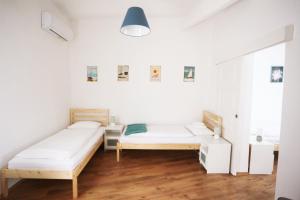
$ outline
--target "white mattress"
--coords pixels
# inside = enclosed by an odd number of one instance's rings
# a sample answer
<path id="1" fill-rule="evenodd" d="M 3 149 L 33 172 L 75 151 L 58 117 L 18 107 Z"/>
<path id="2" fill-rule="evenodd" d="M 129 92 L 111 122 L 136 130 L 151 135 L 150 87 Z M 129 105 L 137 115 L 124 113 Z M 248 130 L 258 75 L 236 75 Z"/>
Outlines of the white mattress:
<path id="1" fill-rule="evenodd" d="M 203 137 L 194 133 L 183 125 L 147 125 L 147 132 L 143 133 L 133 134 L 127 136 L 124 134 L 126 130 L 124 130 L 124 132 L 120 138 L 119 141 L 120 143 L 137 144 L 201 144 Z M 209 129 L 205 128 L 202 135 L 205 135 L 210 134 Z"/>
<path id="2" fill-rule="evenodd" d="M 36 144 L 35 144 L 16 155 L 16 157 L 21 158 L 27 158 L 31 159 L 36 158 L 47 159 L 62 160 L 68 159 L 74 156 L 87 142 L 96 132 L 98 128 L 77 128 L 75 129 L 64 129 L 53 135 L 43 140 Z"/>
<path id="3" fill-rule="evenodd" d="M 85 145 L 74 155 L 71 158 L 62 160 L 52 159 L 31 158 L 27 158 L 15 157 L 11 160 L 9 161 L 8 166 L 9 169 L 32 169 L 53 170 L 71 170 L 75 168 L 82 160 L 92 148 L 95 143 L 103 136 L 104 132 L 104 128 L 100 127 L 101 128 L 96 129 L 93 135 L 87 141 Z"/>

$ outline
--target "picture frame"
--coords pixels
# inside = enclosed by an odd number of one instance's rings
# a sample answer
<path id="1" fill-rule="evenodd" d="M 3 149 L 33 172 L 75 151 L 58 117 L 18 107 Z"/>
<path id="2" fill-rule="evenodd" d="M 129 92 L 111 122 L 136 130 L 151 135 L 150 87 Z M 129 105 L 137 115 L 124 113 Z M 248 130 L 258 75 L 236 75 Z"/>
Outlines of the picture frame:
<path id="1" fill-rule="evenodd" d="M 271 66 L 270 81 L 272 83 L 282 83 L 283 81 L 283 66 Z"/>
<path id="2" fill-rule="evenodd" d="M 87 82 L 97 82 L 98 80 L 98 67 L 96 66 L 87 66 Z"/>
<path id="3" fill-rule="evenodd" d="M 194 82 L 195 80 L 195 66 L 184 66 L 184 82 Z"/>
<path id="4" fill-rule="evenodd" d="M 156 82 L 160 82 L 161 80 L 161 66 L 155 65 L 151 65 L 150 68 L 150 81 Z"/>
<path id="5" fill-rule="evenodd" d="M 129 79 L 129 65 L 118 65 L 118 81 L 128 81 Z"/>

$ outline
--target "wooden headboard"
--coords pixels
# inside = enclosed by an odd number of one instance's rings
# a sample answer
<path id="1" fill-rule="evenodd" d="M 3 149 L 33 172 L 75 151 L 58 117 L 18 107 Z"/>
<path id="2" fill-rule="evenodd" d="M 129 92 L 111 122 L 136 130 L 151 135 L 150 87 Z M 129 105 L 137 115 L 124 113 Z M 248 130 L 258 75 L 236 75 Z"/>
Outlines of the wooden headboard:
<path id="1" fill-rule="evenodd" d="M 93 121 L 100 122 L 102 126 L 107 126 L 109 122 L 109 110 L 105 109 L 91 109 L 77 108 L 74 108 L 70 109 L 70 124 L 72 124 L 78 121 Z"/>
<path id="2" fill-rule="evenodd" d="M 221 131 L 222 129 L 222 117 L 219 116 L 213 113 L 206 111 L 204 111 L 203 114 L 203 122 L 206 126 L 208 128 L 213 131 L 214 131 L 215 126 L 216 127 L 221 126 Z"/>

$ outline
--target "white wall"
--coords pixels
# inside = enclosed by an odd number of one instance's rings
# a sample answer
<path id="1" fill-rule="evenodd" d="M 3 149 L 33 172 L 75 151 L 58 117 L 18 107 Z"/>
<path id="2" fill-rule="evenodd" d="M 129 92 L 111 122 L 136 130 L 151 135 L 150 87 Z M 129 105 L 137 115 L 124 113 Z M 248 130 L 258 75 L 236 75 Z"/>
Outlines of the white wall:
<path id="1" fill-rule="evenodd" d="M 291 24 L 295 24 L 295 33 L 294 40 L 287 43 L 286 48 L 285 80 L 283 100 L 282 120 L 281 139 L 277 181 L 276 186 L 276 197 L 281 196 L 285 196 L 294 199 L 300 199 L 300 192 L 298 188 L 300 184 L 300 147 L 299 142 L 300 138 L 298 120 L 300 117 L 300 108 L 299 104 L 300 100 L 300 85 L 298 80 L 300 61 L 299 55 L 300 49 L 300 30 L 300 2 L 296 0 L 248 0 L 244 0 L 223 12 L 213 19 L 215 28 L 214 35 L 214 57 L 215 61 L 225 60 L 234 57 L 234 55 L 242 55 L 238 51 L 243 44 L 248 44 L 281 27 Z"/>
<path id="2" fill-rule="evenodd" d="M 299 123 L 300 115 L 300 108 L 299 104 L 300 100 L 300 86 L 299 81 L 300 67 L 300 59 L 299 55 L 300 49 L 300 1 L 294 4 L 290 11 L 292 16 L 295 20 L 295 32 L 294 41 L 286 43 L 286 55 L 283 96 L 283 102 L 281 130 L 280 145 L 280 150 L 277 175 L 276 190 L 276 196 L 285 196 L 294 199 L 300 199 L 300 192 L 299 188 L 300 182 L 300 175 L 299 171 L 300 167 L 300 147 L 299 143 L 300 139 Z"/>
<path id="3" fill-rule="evenodd" d="M 4 166 L 10 158 L 23 149 L 62 128 L 68 123 L 69 94 L 70 90 L 69 85 L 68 56 L 67 43 L 51 36 L 40 28 L 41 23 L 40 18 L 41 9 L 45 9 L 58 14 L 51 1 L 45 0 L 32 0 L 28 1 L 18 0 L 2 0 L 0 3 L 0 91 L 0 108 L 1 112 L 0 119 L 1 124 L 0 139 L 0 167 Z"/>
<path id="4" fill-rule="evenodd" d="M 264 136 L 278 139 L 280 138 L 281 118 L 282 107 L 283 87 L 283 83 L 270 83 L 270 76 L 271 66 L 284 66 L 285 59 L 285 44 L 281 44 L 276 46 L 262 50 L 258 52 L 254 53 L 253 77 L 252 84 L 253 84 L 252 91 L 251 126 L 251 133 L 255 133 L 258 129 L 262 129 Z"/>
<path id="5" fill-rule="evenodd" d="M 245 45 L 250 45 L 259 39 L 284 26 L 294 23 L 296 20 L 290 11 L 293 12 L 296 8 L 297 0 L 262 0 L 264 1 L 256 0 L 244 0 L 246 1 L 241 1 L 223 12 L 211 20 L 214 25 L 214 62 L 224 61 L 229 58 L 233 58 L 240 54 L 239 50 L 243 50 Z"/>
<path id="6" fill-rule="evenodd" d="M 215 77 L 211 67 L 211 27 L 205 25 L 192 29 L 182 30 L 182 19 L 154 18 L 148 18 L 152 30 L 151 35 L 139 38 L 134 38 L 122 35 L 119 31 L 122 18 L 86 20 L 80 20 L 77 24 L 77 36 L 70 46 L 70 62 L 72 86 L 72 107 L 102 107 L 109 108 L 112 114 L 118 116 L 123 123 L 143 122 L 152 123 L 185 123 L 201 119 L 203 109 L 210 109 L 215 106 L 212 98 L 214 94 Z M 117 68 L 118 64 L 130 64 L 129 82 L 117 82 Z M 95 83 L 87 83 L 86 78 L 86 65 L 98 65 L 99 81 Z M 184 65 L 196 66 L 196 78 L 194 83 L 183 82 L 183 69 Z M 162 82 L 150 82 L 150 65 L 162 65 Z"/>

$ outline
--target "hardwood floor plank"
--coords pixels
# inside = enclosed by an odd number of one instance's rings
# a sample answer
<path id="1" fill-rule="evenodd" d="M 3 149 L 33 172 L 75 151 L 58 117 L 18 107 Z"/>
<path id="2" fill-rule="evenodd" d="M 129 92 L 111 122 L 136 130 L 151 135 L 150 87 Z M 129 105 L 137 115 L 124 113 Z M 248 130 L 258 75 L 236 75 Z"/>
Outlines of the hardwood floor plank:
<path id="1" fill-rule="evenodd" d="M 100 148 L 82 173 L 78 178 L 79 200 L 139 200 L 208 200 L 212 199 L 239 200 L 274 199 L 275 187 L 275 169 L 273 175 L 243 175 L 236 177 L 230 175 L 214 174 L 206 174 L 204 168 L 198 163 L 198 154 L 193 151 L 156 151 L 126 150 L 122 152 L 122 160 L 117 164 L 114 151 L 104 151 Z M 61 180 L 25 180 L 10 191 L 8 200 L 35 200 L 39 199 L 52 200 L 72 199 L 72 182 Z"/>

